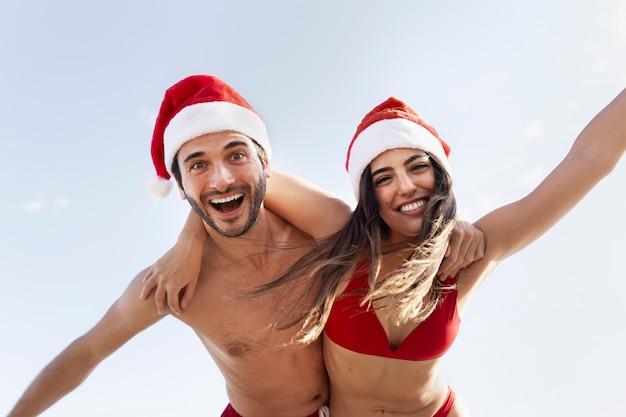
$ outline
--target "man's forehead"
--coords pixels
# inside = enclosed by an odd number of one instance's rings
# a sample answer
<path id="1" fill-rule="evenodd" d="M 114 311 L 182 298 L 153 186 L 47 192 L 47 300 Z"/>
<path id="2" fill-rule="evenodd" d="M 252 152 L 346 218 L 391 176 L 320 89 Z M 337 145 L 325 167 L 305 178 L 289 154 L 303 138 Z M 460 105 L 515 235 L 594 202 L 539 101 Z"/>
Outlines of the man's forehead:
<path id="1" fill-rule="evenodd" d="M 228 132 L 219 132 L 206 134 L 192 139 L 182 145 L 179 151 L 179 155 L 197 152 L 202 149 L 206 152 L 213 151 L 217 151 L 232 148 L 238 146 L 246 146 L 251 147 L 253 143 L 251 139 L 245 135 L 238 132 L 226 131 Z"/>

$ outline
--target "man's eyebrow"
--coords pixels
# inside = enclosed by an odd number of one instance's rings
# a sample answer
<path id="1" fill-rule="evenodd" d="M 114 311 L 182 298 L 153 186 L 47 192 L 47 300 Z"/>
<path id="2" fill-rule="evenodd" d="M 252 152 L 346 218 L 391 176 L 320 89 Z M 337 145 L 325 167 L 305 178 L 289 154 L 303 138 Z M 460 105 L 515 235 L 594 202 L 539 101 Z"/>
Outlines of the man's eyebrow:
<path id="1" fill-rule="evenodd" d="M 230 142 L 224 147 L 224 149 L 228 149 L 239 146 L 248 146 L 248 144 L 246 141 L 242 140 L 234 140 Z"/>
<path id="2" fill-rule="evenodd" d="M 201 151 L 197 151 L 199 152 L 195 152 L 189 155 L 183 160 L 183 164 L 185 164 L 190 160 L 204 155 L 205 153 Z"/>
<path id="3" fill-rule="evenodd" d="M 247 142 L 243 140 L 233 140 L 224 146 L 224 149 L 229 149 L 234 148 L 240 146 L 248 146 Z M 190 154 L 183 160 L 183 164 L 186 164 L 189 160 L 206 155 L 204 151 L 199 151 Z"/>

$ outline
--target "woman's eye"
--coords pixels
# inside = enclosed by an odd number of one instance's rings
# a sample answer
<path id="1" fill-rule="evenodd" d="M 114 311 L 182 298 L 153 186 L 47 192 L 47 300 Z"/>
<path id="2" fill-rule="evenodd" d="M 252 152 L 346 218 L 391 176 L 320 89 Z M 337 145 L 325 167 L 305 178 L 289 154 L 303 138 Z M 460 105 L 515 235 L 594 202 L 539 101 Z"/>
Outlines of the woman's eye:
<path id="1" fill-rule="evenodd" d="M 418 171 L 423 170 L 429 168 L 429 164 L 423 163 L 419 163 L 414 165 L 413 165 L 411 169 L 413 171 Z"/>
<path id="2" fill-rule="evenodd" d="M 386 176 L 382 176 L 375 179 L 374 180 L 374 185 L 377 186 L 381 185 L 387 182 L 388 182 L 391 177 Z"/>

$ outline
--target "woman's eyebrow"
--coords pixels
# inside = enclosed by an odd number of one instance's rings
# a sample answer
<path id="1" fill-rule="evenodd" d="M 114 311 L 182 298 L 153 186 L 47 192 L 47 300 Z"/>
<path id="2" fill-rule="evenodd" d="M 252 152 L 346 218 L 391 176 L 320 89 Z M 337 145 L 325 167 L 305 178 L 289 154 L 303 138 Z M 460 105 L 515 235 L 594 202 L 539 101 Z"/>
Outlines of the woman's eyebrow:
<path id="1" fill-rule="evenodd" d="M 388 171 L 392 168 L 389 167 L 383 167 L 379 169 L 376 169 L 378 170 L 372 172 L 371 175 L 373 177 L 383 172 Z"/>
<path id="2" fill-rule="evenodd" d="M 428 158 L 430 156 L 427 154 L 414 154 L 406 160 L 404 164 L 406 165 L 411 163 L 416 160 L 424 157 Z"/>

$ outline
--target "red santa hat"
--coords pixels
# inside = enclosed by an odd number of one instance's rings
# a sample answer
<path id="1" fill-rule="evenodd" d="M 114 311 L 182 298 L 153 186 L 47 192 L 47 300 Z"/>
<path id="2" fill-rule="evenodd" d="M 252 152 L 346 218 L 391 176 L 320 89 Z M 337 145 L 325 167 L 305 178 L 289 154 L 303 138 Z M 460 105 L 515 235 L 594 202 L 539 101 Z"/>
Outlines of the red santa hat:
<path id="1" fill-rule="evenodd" d="M 450 169 L 448 158 L 451 148 L 439 135 L 435 129 L 412 108 L 405 102 L 395 97 L 391 97 L 370 111 L 363 119 L 359 125 L 347 151 L 346 166 L 353 188 L 354 194 L 358 202 L 360 180 L 367 166 L 380 154 L 389 149 L 402 148 L 411 148 L 420 149 L 432 155 L 449 173 Z"/>
<path id="2" fill-rule="evenodd" d="M 157 176 L 149 182 L 149 190 L 155 196 L 162 198 L 167 196 L 172 186 L 170 179 L 172 172 L 172 164 L 178 151 L 186 142 L 206 134 L 232 130 L 244 134 L 254 140 L 265 150 L 267 157 L 271 158 L 271 149 L 265 125 L 263 121 L 248 102 L 230 86 L 214 76 L 206 75 L 192 75 L 178 82 L 167 89 L 156 120 L 151 147 L 151 154 Z"/>

